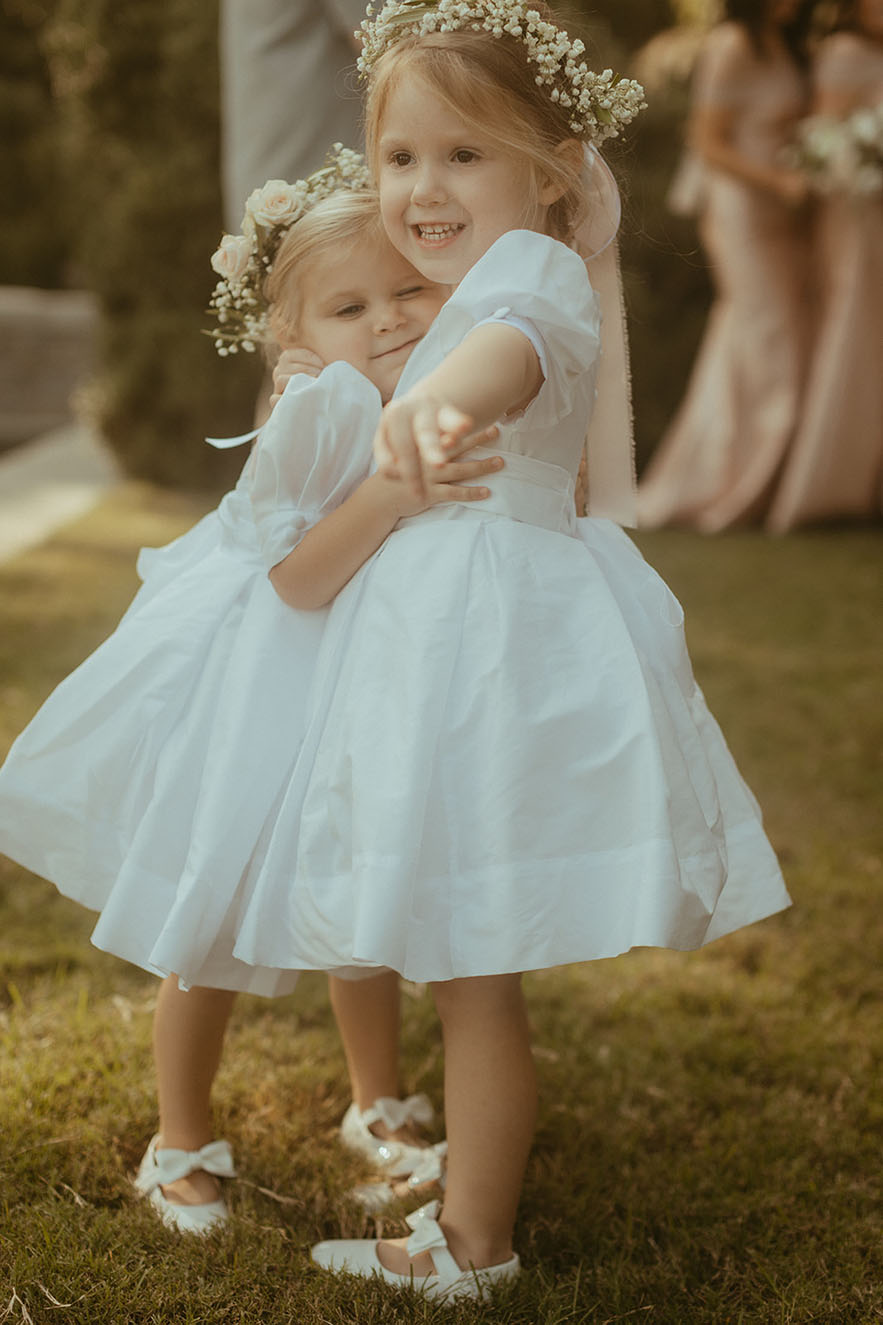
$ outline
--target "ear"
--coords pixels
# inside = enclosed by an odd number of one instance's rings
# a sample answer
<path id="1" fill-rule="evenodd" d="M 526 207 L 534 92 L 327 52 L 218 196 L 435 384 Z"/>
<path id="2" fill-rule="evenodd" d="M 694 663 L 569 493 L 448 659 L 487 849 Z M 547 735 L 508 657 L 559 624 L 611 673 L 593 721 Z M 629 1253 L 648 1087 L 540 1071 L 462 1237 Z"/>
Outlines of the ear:
<path id="1" fill-rule="evenodd" d="M 563 140 L 557 144 L 553 151 L 553 155 L 561 160 L 566 167 L 572 170 L 574 175 L 578 175 L 583 160 L 583 144 L 576 137 Z M 547 207 L 552 205 L 560 199 L 565 191 L 560 184 L 545 177 L 540 187 L 539 200 L 540 204 Z"/>

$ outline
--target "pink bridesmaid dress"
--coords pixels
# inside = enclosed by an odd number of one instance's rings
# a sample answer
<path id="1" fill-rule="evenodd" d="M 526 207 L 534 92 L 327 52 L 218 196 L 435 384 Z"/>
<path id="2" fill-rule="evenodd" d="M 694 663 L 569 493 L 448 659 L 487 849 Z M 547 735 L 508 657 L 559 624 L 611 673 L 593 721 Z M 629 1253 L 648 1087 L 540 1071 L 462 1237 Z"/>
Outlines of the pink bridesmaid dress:
<path id="1" fill-rule="evenodd" d="M 862 198 L 843 195 L 827 197 L 819 206 L 816 264 L 823 285 L 819 321 L 803 415 L 771 507 L 768 524 L 772 531 L 782 533 L 798 525 L 827 518 L 871 517 L 883 511 L 883 197 L 879 194 Z M 883 104 L 883 46 L 851 31 L 830 36 L 819 48 L 815 66 L 815 79 L 820 102 L 829 94 L 854 108 Z"/>
<path id="2" fill-rule="evenodd" d="M 639 487 L 639 523 L 646 528 L 678 522 L 709 533 L 760 517 L 795 428 L 805 363 L 807 253 L 804 216 L 767 191 L 704 163 L 699 232 L 712 265 L 717 292 L 683 403 L 651 460 Z M 747 158 L 765 166 L 778 167 L 798 121 L 807 111 L 807 88 L 801 72 L 786 54 L 759 57 L 742 25 L 726 21 L 709 32 L 700 59 L 694 89 L 694 106 L 732 109 L 735 115 L 731 144 Z"/>

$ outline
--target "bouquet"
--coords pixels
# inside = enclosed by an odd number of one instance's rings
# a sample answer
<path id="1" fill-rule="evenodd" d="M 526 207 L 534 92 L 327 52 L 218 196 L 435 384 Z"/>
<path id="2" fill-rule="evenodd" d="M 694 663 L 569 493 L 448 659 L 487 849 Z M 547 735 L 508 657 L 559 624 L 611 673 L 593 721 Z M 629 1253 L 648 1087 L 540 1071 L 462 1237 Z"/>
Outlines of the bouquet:
<path id="1" fill-rule="evenodd" d="M 857 109 L 845 118 L 822 115 L 809 116 L 800 122 L 790 160 L 790 164 L 803 172 L 817 191 L 825 195 L 842 194 L 857 198 L 883 195 L 883 103 L 875 107 Z"/>

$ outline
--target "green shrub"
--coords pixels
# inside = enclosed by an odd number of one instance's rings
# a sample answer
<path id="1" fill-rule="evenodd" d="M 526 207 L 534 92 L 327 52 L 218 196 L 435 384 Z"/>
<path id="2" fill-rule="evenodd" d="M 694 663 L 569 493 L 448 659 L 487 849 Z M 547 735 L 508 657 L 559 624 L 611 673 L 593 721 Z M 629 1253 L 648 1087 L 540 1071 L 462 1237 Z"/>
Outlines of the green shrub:
<path id="1" fill-rule="evenodd" d="M 52 287 L 62 283 L 69 250 L 69 234 L 64 215 L 65 203 L 57 121 L 46 63 L 40 47 L 40 36 L 46 20 L 46 7 L 38 0 L 1 0 L 0 5 L 0 140 L 4 144 L 0 159 L 0 196 L 4 200 L 0 220 L 0 284 Z"/>
<path id="2" fill-rule="evenodd" d="M 65 125 L 71 210 L 76 222 L 78 258 L 103 307 L 102 372 L 91 399 L 99 425 L 129 473 L 168 485 L 194 487 L 224 485 L 242 463 L 242 453 L 218 454 L 204 444 L 203 436 L 243 431 L 250 423 L 260 366 L 252 362 L 220 362 L 202 328 L 214 278 L 208 262 L 222 228 L 219 182 L 217 14 L 215 5 L 193 5 L 186 0 L 154 0 L 148 5 L 119 6 L 108 0 L 60 0 L 45 35 L 53 81 Z"/>

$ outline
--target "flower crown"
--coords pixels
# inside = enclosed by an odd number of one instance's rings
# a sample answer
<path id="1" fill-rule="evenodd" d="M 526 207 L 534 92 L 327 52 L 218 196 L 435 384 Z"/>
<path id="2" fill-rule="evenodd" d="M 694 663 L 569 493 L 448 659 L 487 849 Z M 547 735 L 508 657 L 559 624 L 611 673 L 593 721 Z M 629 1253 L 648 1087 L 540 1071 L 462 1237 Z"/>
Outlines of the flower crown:
<path id="1" fill-rule="evenodd" d="M 536 83 L 550 88 L 550 99 L 570 112 L 569 128 L 596 145 L 617 134 L 646 106 L 642 85 L 606 70 L 597 75 L 580 59 L 586 46 L 543 18 L 523 0 L 418 0 L 387 0 L 375 18 L 373 5 L 367 5 L 368 16 L 355 35 L 362 38 L 362 49 L 356 65 L 365 77 L 381 55 L 403 37 L 461 30 L 485 31 L 498 38 L 508 35 L 524 43 L 527 60 L 537 65 Z"/>
<path id="2" fill-rule="evenodd" d="M 240 235 L 224 234 L 211 260 L 211 266 L 220 277 L 210 299 L 208 312 L 217 318 L 219 326 L 207 331 L 221 357 L 237 353 L 240 346 L 245 352 L 254 352 L 268 334 L 268 308 L 264 284 L 283 240 L 293 226 L 318 203 L 339 190 L 361 191 L 370 188 L 370 175 L 363 156 L 337 143 L 329 153 L 324 166 L 306 178 L 290 184 L 282 180 L 270 180 L 261 188 L 254 190 L 246 201 Z"/>

